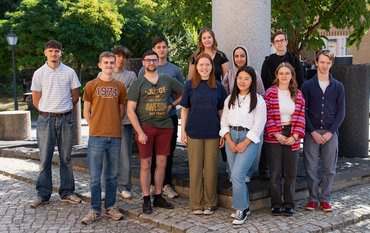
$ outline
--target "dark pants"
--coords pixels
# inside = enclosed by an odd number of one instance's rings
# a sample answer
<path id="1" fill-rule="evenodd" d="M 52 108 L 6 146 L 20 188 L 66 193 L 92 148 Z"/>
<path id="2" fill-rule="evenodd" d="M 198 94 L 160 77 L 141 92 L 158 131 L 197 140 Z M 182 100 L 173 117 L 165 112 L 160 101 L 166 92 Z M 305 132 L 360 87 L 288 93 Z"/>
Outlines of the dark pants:
<path id="1" fill-rule="evenodd" d="M 174 129 L 171 140 L 170 154 L 167 157 L 167 164 L 166 166 L 164 179 L 163 186 L 169 184 L 171 185 L 172 176 L 173 158 L 174 153 L 176 146 L 177 141 L 178 125 L 178 118 L 176 114 L 172 116 L 171 117 L 174 127 Z M 154 174 L 156 166 L 156 157 L 157 156 L 152 156 L 151 171 L 151 184 L 154 185 Z M 153 149 L 153 154 L 155 155 L 155 149 Z"/>
<path id="2" fill-rule="evenodd" d="M 297 168 L 298 160 L 298 150 L 292 151 L 290 146 L 272 143 L 264 143 L 269 164 L 270 172 L 270 184 L 271 206 L 273 208 L 294 208 L 295 206 L 294 199 L 296 179 Z M 283 191 L 282 188 L 282 178 L 284 179 Z"/>

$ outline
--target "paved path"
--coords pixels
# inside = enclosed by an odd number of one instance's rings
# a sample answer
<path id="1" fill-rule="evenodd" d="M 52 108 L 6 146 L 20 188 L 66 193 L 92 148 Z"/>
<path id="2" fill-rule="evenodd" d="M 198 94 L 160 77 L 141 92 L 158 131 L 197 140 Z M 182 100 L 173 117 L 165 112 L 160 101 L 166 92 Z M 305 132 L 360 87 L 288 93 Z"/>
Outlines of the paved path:
<path id="1" fill-rule="evenodd" d="M 192 216 L 187 200 L 183 198 L 178 198 L 173 201 L 176 208 L 172 210 L 155 209 L 152 215 L 141 214 L 141 200 L 139 187 L 135 186 L 134 191 L 135 196 L 130 200 L 118 200 L 117 205 L 125 210 L 126 220 L 116 222 L 104 217 L 95 224 L 84 226 L 78 222 L 88 210 L 90 205 L 86 202 L 78 205 L 60 204 L 58 194 L 53 194 L 50 205 L 41 207 L 35 210 L 29 207 L 31 201 L 35 196 L 34 185 L 38 170 L 38 162 L 31 160 L 0 157 L 0 232 L 140 232 L 242 232 L 342 232 L 370 232 L 370 179 L 365 179 L 363 184 L 347 188 L 339 192 L 334 193 L 332 203 L 335 210 L 331 213 L 325 213 L 319 210 L 311 212 L 303 210 L 305 200 L 297 201 L 297 211 L 293 217 L 272 217 L 267 208 L 253 212 L 245 225 L 239 226 L 232 226 L 230 216 L 232 209 L 219 208 L 213 216 Z M 76 187 L 76 192 L 88 201 L 88 176 L 85 172 L 75 171 Z M 58 166 L 53 166 L 53 186 L 56 191 L 59 184 L 59 170 Z"/>

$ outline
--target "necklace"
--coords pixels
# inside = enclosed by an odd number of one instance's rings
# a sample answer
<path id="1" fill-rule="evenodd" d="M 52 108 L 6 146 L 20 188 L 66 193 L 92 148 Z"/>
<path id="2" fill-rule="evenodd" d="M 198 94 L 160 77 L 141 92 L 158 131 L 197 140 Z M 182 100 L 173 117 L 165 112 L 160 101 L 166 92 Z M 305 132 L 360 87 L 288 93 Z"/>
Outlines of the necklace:
<path id="1" fill-rule="evenodd" d="M 238 100 L 238 105 L 240 108 L 241 103 L 244 101 L 247 96 L 246 94 L 239 102 L 239 97 Z"/>

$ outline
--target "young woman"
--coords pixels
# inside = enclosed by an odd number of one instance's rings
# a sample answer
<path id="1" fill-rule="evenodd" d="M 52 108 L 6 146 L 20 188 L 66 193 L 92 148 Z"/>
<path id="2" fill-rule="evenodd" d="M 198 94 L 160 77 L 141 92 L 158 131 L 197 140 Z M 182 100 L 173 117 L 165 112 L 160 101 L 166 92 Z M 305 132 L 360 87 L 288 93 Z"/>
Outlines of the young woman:
<path id="1" fill-rule="evenodd" d="M 183 93 L 182 99 L 180 105 L 183 106 L 181 114 L 181 139 L 182 143 L 188 146 L 189 166 L 189 178 L 190 182 L 189 189 L 189 200 L 194 214 L 204 214 L 209 215 L 214 213 L 217 205 L 217 176 L 218 148 L 223 145 L 223 139 L 219 137 L 220 122 L 224 101 L 226 97 L 226 92 L 221 83 L 215 80 L 214 69 L 211 56 L 205 53 L 202 53 L 195 58 L 196 74 L 194 78 L 186 82 Z"/>
<path id="2" fill-rule="evenodd" d="M 274 85 L 266 91 L 265 98 L 267 109 L 267 120 L 264 138 L 266 145 L 266 153 L 268 157 L 271 178 L 270 178 L 272 214 L 289 216 L 293 215 L 295 204 L 294 199 L 296 176 L 298 157 L 298 151 L 300 147 L 300 138 L 303 138 L 305 133 L 305 102 L 302 93 L 298 90 L 298 86 L 296 81 L 294 68 L 288 63 L 284 62 L 279 65 L 275 72 L 275 76 Z M 281 187 L 283 177 L 284 179 L 284 192 Z"/>
<path id="3" fill-rule="evenodd" d="M 248 50 L 243 46 L 238 46 L 233 49 L 232 56 L 233 66 L 225 75 L 222 81 L 222 83 L 225 88 L 227 93 L 231 94 L 233 90 L 236 78 L 236 74 L 239 68 L 247 65 L 250 61 Z M 252 176 L 255 172 L 258 172 L 258 168 L 260 160 L 260 156 L 262 147 L 262 143 L 260 145 L 259 150 L 256 158 L 253 163 L 251 168 L 248 173 L 245 179 L 246 182 L 249 183 Z M 254 72 L 256 73 L 257 87 L 256 92 L 264 97 L 265 91 L 264 86 L 261 78 L 258 72 Z M 230 177 L 230 169 L 226 169 Z M 263 136 L 261 133 L 261 140 L 263 140 Z"/>
<path id="4" fill-rule="evenodd" d="M 221 82 L 222 78 L 226 73 L 229 69 L 227 56 L 222 52 L 218 50 L 214 32 L 209 28 L 204 28 L 199 33 L 197 49 L 196 50 L 191 58 L 191 61 L 189 65 L 189 79 L 194 78 L 196 74 L 196 70 L 195 59 L 199 54 L 204 53 L 208 54 L 211 58 L 214 64 L 214 69 L 215 79 Z"/>
<path id="5" fill-rule="evenodd" d="M 221 124 L 220 136 L 224 137 L 226 141 L 225 148 L 226 146 L 227 159 L 231 173 L 233 196 L 233 206 L 236 210 L 235 218 L 232 223 L 235 224 L 243 224 L 246 220 L 249 213 L 249 193 L 245 182 L 245 178 L 253 163 L 259 151 L 261 142 L 261 137 L 266 121 L 266 107 L 265 102 L 262 96 L 256 93 L 257 80 L 255 70 L 249 66 L 242 66 L 236 74 L 236 81 L 231 95 L 225 100 Z"/>

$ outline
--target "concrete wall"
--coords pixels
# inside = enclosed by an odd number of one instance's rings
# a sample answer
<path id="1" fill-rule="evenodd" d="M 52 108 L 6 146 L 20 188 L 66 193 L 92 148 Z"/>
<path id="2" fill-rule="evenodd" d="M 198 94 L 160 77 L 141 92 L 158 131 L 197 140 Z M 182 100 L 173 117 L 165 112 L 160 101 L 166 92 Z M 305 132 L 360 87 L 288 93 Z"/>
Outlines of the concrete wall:
<path id="1" fill-rule="evenodd" d="M 218 46 L 221 51 L 225 52 L 231 62 L 231 55 L 233 48 L 240 44 L 248 48 L 250 60 L 249 65 L 253 66 L 258 72 L 260 72 L 264 58 L 271 53 L 270 46 L 271 22 L 271 0 L 260 0 L 256 1 L 252 0 L 212 0 L 212 28 L 216 35 Z"/>

